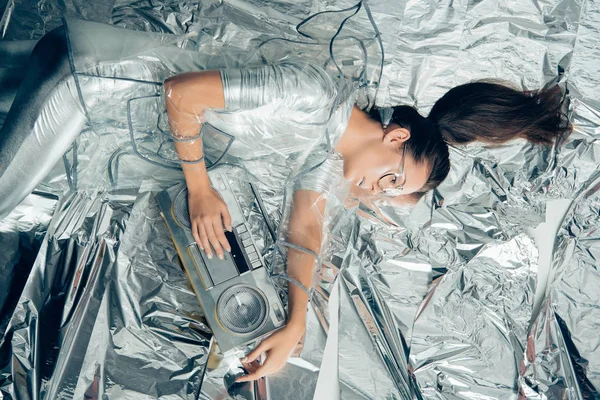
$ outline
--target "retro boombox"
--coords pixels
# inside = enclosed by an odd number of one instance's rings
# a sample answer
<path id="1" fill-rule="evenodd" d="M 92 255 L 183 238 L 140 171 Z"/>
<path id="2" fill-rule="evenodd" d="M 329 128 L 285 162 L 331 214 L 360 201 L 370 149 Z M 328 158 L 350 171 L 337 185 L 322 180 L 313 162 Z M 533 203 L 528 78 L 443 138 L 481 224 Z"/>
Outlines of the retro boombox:
<path id="1" fill-rule="evenodd" d="M 257 244 L 252 235 L 249 223 L 246 219 L 241 205 L 226 173 L 213 170 L 209 174 L 212 184 L 227 205 L 232 219 L 233 232 L 224 232 L 231 248 L 231 253 L 225 252 L 223 261 L 214 256 L 211 260 L 199 248 L 192 234 L 187 201 L 187 188 L 182 184 L 159 193 L 157 200 L 187 275 L 202 307 L 207 321 L 212 330 L 222 352 L 258 339 L 284 326 L 286 319 L 285 312 L 278 294 L 272 282 Z M 240 185 L 240 181 L 235 181 L 234 185 Z"/>

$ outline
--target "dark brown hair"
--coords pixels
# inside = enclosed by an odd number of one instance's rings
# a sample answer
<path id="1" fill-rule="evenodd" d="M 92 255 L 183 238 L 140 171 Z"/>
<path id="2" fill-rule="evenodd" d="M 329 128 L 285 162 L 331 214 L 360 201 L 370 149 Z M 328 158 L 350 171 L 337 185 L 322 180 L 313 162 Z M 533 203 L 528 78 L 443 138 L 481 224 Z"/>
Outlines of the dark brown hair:
<path id="1" fill-rule="evenodd" d="M 435 123 L 447 142 L 453 144 L 461 144 L 477 141 L 493 144 L 500 144 L 515 138 L 524 138 L 532 142 L 542 144 L 551 144 L 557 139 L 565 137 L 571 132 L 571 125 L 562 110 L 563 94 L 560 87 L 545 88 L 537 92 L 523 92 L 495 82 L 480 81 L 457 86 L 449 91 L 435 103 L 428 118 Z"/>
<path id="2" fill-rule="evenodd" d="M 543 89 L 537 92 L 522 92 L 498 83 L 481 81 L 466 84 L 453 88 L 436 102 L 427 118 L 422 117 L 413 107 L 405 106 L 394 107 L 391 121 L 410 131 L 412 136 L 406 143 L 408 152 L 418 162 L 427 162 L 430 172 L 428 180 L 418 193 L 424 193 L 437 187 L 446 178 L 450 171 L 449 150 L 447 143 L 454 144 L 463 144 L 475 141 L 493 144 L 500 144 L 519 137 L 541 144 L 551 144 L 555 141 L 566 137 L 571 131 L 571 126 L 563 110 L 564 94 L 558 86 Z M 373 110 L 370 115 L 379 121 L 379 114 Z"/>

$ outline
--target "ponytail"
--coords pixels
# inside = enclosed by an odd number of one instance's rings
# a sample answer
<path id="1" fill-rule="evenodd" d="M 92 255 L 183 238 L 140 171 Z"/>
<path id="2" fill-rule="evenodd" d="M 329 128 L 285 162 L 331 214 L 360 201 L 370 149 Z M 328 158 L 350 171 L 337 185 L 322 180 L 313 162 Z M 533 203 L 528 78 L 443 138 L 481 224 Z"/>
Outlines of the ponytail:
<path id="1" fill-rule="evenodd" d="M 435 103 L 428 118 L 436 125 L 447 142 L 453 144 L 461 144 L 477 141 L 493 144 L 499 144 L 515 138 L 524 138 L 532 142 L 542 144 L 551 144 L 555 141 L 566 137 L 571 131 L 571 126 L 562 109 L 564 95 L 559 87 L 545 88 L 537 92 L 522 92 L 497 83 L 485 82 L 473 82 L 453 88 Z"/>

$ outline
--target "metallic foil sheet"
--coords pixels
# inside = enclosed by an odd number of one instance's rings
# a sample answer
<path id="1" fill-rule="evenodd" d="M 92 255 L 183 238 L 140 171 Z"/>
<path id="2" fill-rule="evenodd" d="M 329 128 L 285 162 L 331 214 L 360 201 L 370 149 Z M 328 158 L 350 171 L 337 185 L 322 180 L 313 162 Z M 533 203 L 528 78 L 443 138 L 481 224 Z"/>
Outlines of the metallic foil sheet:
<path id="1" fill-rule="evenodd" d="M 63 199 L 50 228 L 3 340 L 2 391 L 6 396 L 38 398 L 126 397 L 137 396 L 197 398 L 208 355 L 210 332 L 203 324 L 200 308 L 182 270 L 165 225 L 159 217 L 159 210 L 154 198 L 155 193 L 142 190 L 137 198 L 133 192 L 104 195 L 78 193 Z M 41 357 L 45 363 L 39 363 L 36 358 Z"/>
<path id="2" fill-rule="evenodd" d="M 24 287 L 28 276 L 44 238 L 57 202 L 54 196 L 38 192 L 30 195 L 4 219 L 0 223 L 0 275 L 2 279 L 0 286 L 0 332 L 4 333 L 8 323 Z"/>
<path id="3" fill-rule="evenodd" d="M 343 398 L 399 398 L 406 399 L 419 398 L 416 383 L 409 371 L 407 362 L 408 346 L 412 332 L 412 323 L 417 309 L 431 281 L 432 270 L 427 258 L 409 248 L 407 230 L 403 228 L 383 229 L 381 222 L 366 210 L 360 209 L 351 222 L 354 230 L 350 235 L 359 245 L 348 247 L 343 258 L 340 279 L 339 360 L 340 385 Z M 357 374 L 357 370 L 362 370 L 362 374 Z M 363 344 L 357 348 L 357 343 Z"/>
<path id="4" fill-rule="evenodd" d="M 517 380 L 532 309 L 538 253 L 532 239 L 525 235 L 520 235 L 507 242 L 488 244 L 466 264 L 445 274 L 429 291 L 416 318 L 411 343 L 410 361 L 424 398 L 515 398 Z"/>
<path id="5" fill-rule="evenodd" d="M 414 104 L 424 113 L 448 88 L 473 79 L 496 77 L 530 90 L 554 80 L 570 90 L 570 110 L 575 126 L 574 134 L 561 146 L 542 148 L 517 141 L 494 149 L 475 145 L 452 149 L 452 173 L 444 184 L 409 210 L 377 201 L 370 210 L 354 207 L 333 214 L 330 225 L 332 243 L 313 296 L 314 314 L 308 319 L 326 328 L 328 323 L 327 300 L 334 283 L 341 287 L 339 362 L 342 398 L 512 398 L 520 392 L 526 398 L 594 398 L 597 394 L 597 355 L 594 350 L 595 260 L 598 207 L 594 187 L 598 166 L 599 105 L 598 6 L 596 1 L 501 2 L 488 0 L 449 2 L 368 2 L 384 44 L 383 72 L 376 98 L 378 105 Z M 43 2 L 9 0 L 0 21 L 0 32 L 6 39 L 36 39 L 61 24 L 61 16 L 76 17 L 145 31 L 179 34 L 177 46 L 211 55 L 206 66 L 215 66 L 218 59 L 234 67 L 248 60 L 283 60 L 288 53 L 323 56 L 309 45 L 279 46 L 281 38 L 295 39 L 294 26 L 311 14 L 352 6 L 324 1 L 210 2 Z M 64 191 L 67 172 L 77 171 L 78 187 L 111 186 L 138 188 L 149 175 L 163 185 L 182 175 L 141 161 L 126 144 L 127 128 L 109 124 L 110 119 L 123 111 L 123 104 L 109 102 L 77 139 L 77 168 L 61 159 L 45 190 L 60 180 L 57 192 Z M 529 316 L 535 285 L 535 246 L 522 232 L 543 220 L 547 199 L 564 197 L 577 199 L 557 240 L 552 280 L 544 306 L 538 315 Z M 229 390 L 225 378 L 240 372 L 234 362 L 221 360 L 215 348 L 209 358 L 201 398 L 257 398 L 255 389 Z M 3 395 L 22 389 L 32 398 L 45 378 L 39 364 L 23 362 L 19 376 L 29 375 L 30 386 L 13 384 L 11 372 L 2 384 Z M 328 38 L 346 14 L 325 14 L 307 27 L 320 38 Z M 23 324 L 27 340 L 12 347 L 11 354 L 34 353 L 40 339 L 32 319 Z M 265 205 L 276 222 L 283 216 L 281 191 L 262 188 Z M 320 337 L 314 348 L 291 360 L 317 377 Z M 170 242 L 161 236 L 155 248 L 143 250 L 143 243 L 131 252 L 150 263 Z M 130 85 L 96 80 L 96 87 L 117 89 L 114 100 L 133 92 Z M 182 389 L 182 374 L 173 374 L 173 397 L 186 398 L 194 389 Z M 141 346 L 128 362 L 155 360 L 156 350 Z M 94 380 L 95 370 L 90 362 L 76 386 L 80 392 Z M 118 351 L 98 330 L 97 347 L 109 355 Z M 131 397 L 164 393 L 128 383 Z M 131 369 L 108 363 L 100 369 L 124 377 Z M 287 380 L 297 398 L 312 398 L 312 382 L 305 391 Z M 33 304 L 40 295 L 26 289 L 18 305 Z M 179 285 L 163 286 L 163 294 L 181 294 L 185 279 Z M 198 355 L 207 348 L 208 332 L 202 331 L 202 341 L 196 336 Z M 125 302 L 113 303 L 112 314 L 136 308 Z M 57 373 L 53 390 L 69 394 Z M 272 172 L 251 164 L 252 173 L 266 177 Z M 139 206 L 151 204 L 149 194 L 139 194 Z M 251 55 L 247 52 L 270 38 L 276 38 Z M 358 18 L 350 29 L 359 31 L 366 18 Z M 123 297 L 136 296 L 132 286 L 122 290 Z M 153 92 L 140 85 L 135 88 L 146 96 Z M 46 271 L 34 268 L 30 280 Z M 310 327 L 308 334 L 317 336 L 319 328 Z M 105 380 L 108 392 L 118 387 Z M 529 317 L 534 321 L 525 340 Z M 365 375 L 365 359 L 371 373 Z M 145 229 L 138 218 L 137 229 Z M 194 307 L 191 296 L 186 306 Z"/>
<path id="6" fill-rule="evenodd" d="M 521 374 L 520 385 L 522 393 L 529 398 L 537 399 L 556 398 L 576 399 L 593 398 L 597 396 L 600 385 L 600 372 L 597 334 L 598 318 L 597 308 L 599 276 L 597 254 L 598 245 L 597 224 L 600 201 L 599 192 L 600 176 L 597 172 L 591 185 L 582 188 L 579 195 L 571 205 L 555 243 L 552 278 L 546 291 L 547 297 L 530 330 Z"/>
<path id="7" fill-rule="evenodd" d="M 598 229 L 600 206 L 598 191 L 600 179 L 599 175 L 600 99 L 597 90 L 591 89 L 599 84 L 597 58 L 595 44 L 600 37 L 598 22 L 600 17 L 600 5 L 595 2 L 586 2 L 581 5 L 581 15 L 577 38 L 572 57 L 568 85 L 572 95 L 571 107 L 574 131 L 570 139 L 561 150 L 555 175 L 556 184 L 551 188 L 562 196 L 574 199 L 556 238 L 552 271 L 546 292 L 546 298 L 539 313 L 533 321 L 530 330 L 519 382 L 522 395 L 532 399 L 548 399 L 555 398 L 574 399 L 597 398 L 600 390 L 599 356 L 597 342 L 598 313 L 596 312 L 600 279 L 598 272 Z"/>
<path id="8" fill-rule="evenodd" d="M 520 386 L 523 395 L 533 399 L 548 399 L 552 398 L 581 399 L 597 397 L 600 387 L 599 357 L 596 332 L 598 324 L 596 308 L 599 279 L 598 272 L 598 219 L 600 203 L 598 192 L 600 180 L 598 169 L 598 127 L 600 118 L 589 112 L 589 107 L 581 107 L 585 103 L 574 99 L 575 109 L 573 115 L 576 124 L 572 142 L 567 144 L 559 175 L 566 187 L 571 187 L 576 195 L 559 231 L 555 244 L 551 278 L 546 289 L 546 298 L 539 313 L 534 320 L 529 333 L 525 358 L 522 367 Z M 577 158 L 571 155 L 578 149 L 583 152 Z"/>
<path id="9" fill-rule="evenodd" d="M 93 298 L 94 286 L 103 285 L 104 271 L 112 266 L 116 241 L 121 233 L 118 224 L 128 217 L 127 211 L 118 205 L 111 207 L 99 197 L 77 194 L 62 199 L 50 224 L 47 234 L 1 342 L 3 379 L 1 385 L 3 395 L 18 397 L 37 397 L 50 376 L 57 354 L 55 350 L 63 344 L 68 348 L 74 345 L 73 336 L 76 327 L 86 320 L 85 312 Z M 35 361 L 40 355 L 47 362 L 41 363 Z M 108 225 L 114 216 L 116 227 Z"/>

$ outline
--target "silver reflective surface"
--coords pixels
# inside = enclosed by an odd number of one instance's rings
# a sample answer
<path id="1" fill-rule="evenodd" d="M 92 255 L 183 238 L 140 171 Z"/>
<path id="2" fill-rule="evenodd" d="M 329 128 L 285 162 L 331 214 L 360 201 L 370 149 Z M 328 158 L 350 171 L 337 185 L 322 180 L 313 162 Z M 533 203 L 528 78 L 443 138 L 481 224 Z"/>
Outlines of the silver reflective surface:
<path id="1" fill-rule="evenodd" d="M 597 338 L 599 201 L 598 181 L 600 122 L 600 60 L 598 54 L 600 5 L 592 1 L 483 1 L 440 2 L 367 2 L 384 44 L 384 68 L 376 99 L 378 105 L 413 104 L 424 112 L 449 88 L 474 79 L 496 77 L 531 90 L 553 80 L 568 88 L 574 132 L 567 142 L 555 148 L 543 148 L 518 141 L 493 149 L 475 145 L 452 149 L 452 172 L 446 183 L 408 210 L 377 201 L 372 207 L 330 207 L 329 241 L 316 282 L 306 339 L 281 374 L 267 380 L 271 398 L 312 398 L 329 322 L 327 302 L 334 284 L 340 284 L 339 374 L 343 398 L 518 398 L 595 398 L 600 387 Z M 182 180 L 180 172 L 152 164 L 133 154 L 127 123 L 127 99 L 142 98 L 132 104 L 136 132 L 143 132 L 146 114 L 159 94 L 154 83 L 179 70 L 239 66 L 250 61 L 285 59 L 289 54 L 326 59 L 329 47 L 303 43 L 284 45 L 282 39 L 296 40 L 295 26 L 313 13 L 353 6 L 344 2 L 309 1 L 223 2 L 164 1 L 141 5 L 137 2 L 38 2 L 9 0 L 0 23 L 0 33 L 7 40 L 36 39 L 61 24 L 61 16 L 77 17 L 157 34 L 138 36 L 144 44 L 162 42 L 190 53 L 153 46 L 147 64 L 122 63 L 124 56 L 115 64 L 79 64 L 79 85 L 85 106 L 95 110 L 63 160 L 64 142 L 40 187 L 63 196 L 31 270 L 2 269 L 2 281 L 20 279 L 24 288 L 10 295 L 3 312 L 0 391 L 7 398 L 157 397 L 186 398 L 260 398 L 252 387 L 232 387 L 230 377 L 240 373 L 238 361 L 220 357 L 182 273 L 150 192 Z M 539 315 L 531 315 L 537 261 L 535 244 L 522 232 L 543 221 L 546 201 L 556 198 L 575 199 L 558 237 L 546 299 Z M 260 189 L 268 212 L 279 225 L 289 209 L 280 183 L 290 171 L 281 158 L 273 157 L 266 166 L 255 159 L 245 163 L 254 180 L 267 183 Z M 32 203 L 41 222 L 16 224 L 18 209 L 3 221 L 2 244 L 10 266 L 26 251 L 13 238 L 43 235 L 50 220 L 52 200 Z M 351 33 L 368 31 L 368 17 L 360 13 L 334 48 L 347 76 L 360 76 L 364 54 Z M 316 15 L 299 29 L 326 44 L 349 12 Z M 358 102 L 373 103 L 377 78 L 377 41 L 365 40 L 368 68 Z M 141 155 L 162 154 L 168 161 L 174 154 L 164 151 L 159 130 L 148 130 L 151 134 L 138 140 Z M 135 193 L 122 196 L 62 192 L 64 190 L 133 188 Z M 77 108 L 69 107 L 73 114 L 57 114 L 75 136 L 83 124 Z M 72 83 L 51 98 L 60 112 L 60 98 L 74 94 Z M 116 76 L 153 81 L 149 83 L 105 78 L 118 71 Z M 13 67 L 1 64 L 3 75 L 18 76 Z M 31 51 L 31 43 L 22 43 L 24 51 Z M 190 55 L 175 60 L 174 54 Z"/>

